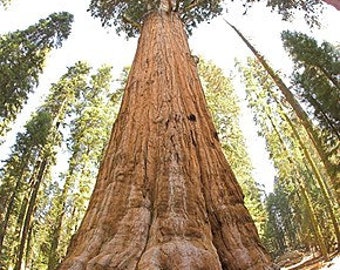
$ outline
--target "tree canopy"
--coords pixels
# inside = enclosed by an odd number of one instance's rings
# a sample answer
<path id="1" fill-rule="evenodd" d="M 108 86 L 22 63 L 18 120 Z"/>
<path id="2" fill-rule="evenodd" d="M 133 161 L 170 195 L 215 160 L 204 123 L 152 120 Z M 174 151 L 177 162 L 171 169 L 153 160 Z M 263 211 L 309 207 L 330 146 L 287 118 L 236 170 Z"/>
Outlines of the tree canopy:
<path id="1" fill-rule="evenodd" d="M 100 18 L 103 26 L 115 26 L 117 33 L 124 33 L 129 37 L 134 37 L 139 33 L 144 17 L 150 12 L 162 9 L 162 6 L 167 6 L 166 11 L 171 12 L 177 12 L 181 17 L 187 31 L 190 35 L 193 28 L 197 27 L 201 22 L 208 21 L 221 14 L 224 8 L 231 4 L 220 0 L 152 0 L 116 0 L 112 1 L 98 0 L 92 0 L 88 9 L 93 17 Z M 295 10 L 302 10 L 305 14 L 306 21 L 311 25 L 318 24 L 318 15 L 322 6 L 318 0 L 306 1 L 294 1 L 272 0 L 266 1 L 268 7 L 282 15 L 284 20 L 292 19 Z M 252 0 L 243 0 L 243 5 L 246 11 L 252 6 L 254 2 L 260 2 Z M 234 2 L 232 0 L 227 2 Z"/>
<path id="2" fill-rule="evenodd" d="M 295 67 L 292 81 L 295 89 L 302 98 L 306 105 L 310 108 L 314 118 L 318 120 L 323 130 L 323 136 L 327 144 L 333 145 L 340 140 L 340 106 L 339 102 L 340 96 L 340 82 L 339 78 L 340 70 L 340 49 L 325 41 L 320 44 L 313 38 L 305 34 L 296 32 L 285 31 L 281 34 L 284 46 L 294 61 Z"/>
<path id="3" fill-rule="evenodd" d="M 108 1 L 102 0 L 92 0 L 90 4 L 89 10 L 94 17 L 99 17 L 104 25 L 109 26 L 116 26 L 117 33 L 124 32 L 128 35 L 127 36 L 132 37 L 139 33 L 139 29 L 135 25 L 142 24 L 144 16 L 151 11 L 160 9 L 161 4 L 161 0 L 156 1 L 152 0 L 143 0 L 139 1 L 131 0 L 127 1 L 123 0 Z M 168 8 L 181 14 L 184 23 L 187 30 L 190 32 L 192 28 L 197 26 L 200 22 L 209 20 L 222 12 L 222 1 L 218 0 L 202 1 L 192 1 L 184 0 L 182 1 L 169 1 L 173 4 Z"/>
<path id="4" fill-rule="evenodd" d="M 78 61 L 57 83 L 53 83 L 46 101 L 33 114 L 24 127 L 24 131 L 18 133 L 10 155 L 0 170 L 0 268 L 19 268 L 55 270 L 63 259 L 71 238 L 78 228 L 86 210 L 113 121 L 116 117 L 123 89 L 113 91 L 111 67 L 104 65 L 93 74 L 87 64 Z M 326 246 L 331 251 L 340 230 L 336 227 L 339 215 L 337 202 L 331 197 L 333 189 L 319 158 L 299 120 L 275 84 L 258 62 L 249 60 L 243 71 L 246 85 L 247 98 L 261 135 L 266 139 L 267 149 L 276 169 L 274 191 L 265 198 L 254 178 L 244 139 L 237 120 L 240 114 L 239 101 L 234 91 L 231 78 L 225 76 L 222 70 L 210 62 L 198 60 L 189 53 L 182 53 L 189 57 L 184 60 L 197 67 L 207 104 L 216 128 L 211 146 L 220 145 L 241 187 L 239 203 L 245 194 L 244 201 L 268 250 L 276 256 L 290 249 L 306 248 L 318 245 L 324 255 Z M 0 99 L 7 107 L 0 106 L 0 136 L 6 132 L 38 84 L 46 58 L 51 49 L 60 47 L 71 31 L 70 24 L 74 18 L 71 14 L 63 12 L 54 14 L 25 30 L 0 36 L 0 78 Z M 315 117 L 313 122 L 317 131 L 338 132 L 339 48 L 325 42 L 320 45 L 303 34 L 286 31 L 283 35 L 285 46 L 296 64 L 292 83 Z M 95 17 L 100 18 L 104 26 L 114 26 L 118 33 L 123 33 L 130 37 L 137 35 L 148 13 L 178 21 L 181 30 L 180 16 L 188 34 L 201 22 L 208 21 L 222 13 L 224 8 L 233 1 L 186 0 L 182 1 L 163 0 L 91 0 L 90 12 Z M 304 1 L 261 0 L 272 10 L 283 15 L 284 19 L 290 19 L 298 9 L 303 10 L 311 25 L 321 5 L 318 0 Z M 189 110 L 189 114 L 183 118 L 191 127 L 188 143 L 192 143 L 193 149 L 199 148 L 202 142 L 197 140 L 205 131 L 195 133 L 194 127 L 200 125 L 200 118 Z M 57 153 L 63 153 L 68 161 L 64 172 L 57 176 L 52 174 L 57 163 Z M 226 195 L 237 199 L 229 187 L 224 186 L 219 194 L 212 194 L 212 200 L 221 199 Z M 128 231 L 131 223 L 139 229 L 141 224 L 132 220 L 139 216 L 134 213 L 126 218 Z M 144 88 L 137 83 L 145 82 L 145 76 L 130 84 L 133 90 L 148 89 L 149 84 Z M 137 120 L 124 138 L 129 139 L 142 121 Z M 259 0 L 242 0 L 246 10 Z M 150 169 L 149 158 L 134 163 Z M 212 177 L 201 190 L 214 186 L 216 177 Z M 107 212 L 118 212 L 127 203 L 121 203 Z M 182 65 L 169 64 L 169 71 L 179 70 Z M 0 8 L 8 6 L 12 0 L 0 0 Z M 181 200 L 183 187 L 173 186 Z M 152 124 L 161 125 L 163 120 L 158 116 Z M 247 239 L 251 232 L 247 230 L 239 240 Z M 150 149 L 160 141 L 158 137 L 150 143 Z M 108 225 L 109 229 L 120 221 L 119 217 Z M 157 59 L 143 53 L 140 59 Z M 187 76 L 190 72 L 179 72 L 175 77 Z M 233 243 L 236 234 L 232 233 L 227 243 Z M 195 181 L 202 172 L 195 174 L 188 171 Z M 219 241 L 223 235 L 217 235 L 216 230 L 211 233 Z M 205 157 L 205 153 L 200 156 L 199 161 L 191 164 L 200 164 Z M 176 116 L 168 121 L 166 125 L 179 120 Z M 216 222 L 216 227 L 224 224 L 222 218 Z M 139 131 L 136 136 L 138 142 L 143 137 Z M 129 162 L 122 162 L 122 168 L 129 166 Z M 165 89 L 172 83 L 168 83 L 157 90 Z M 152 103 L 146 98 L 142 106 Z M 338 147 L 326 148 L 334 153 Z M 1 115 L 2 108 L 9 109 L 5 114 Z M 208 168 L 217 162 L 212 162 L 202 168 Z M 179 162 L 183 156 L 173 155 Z M 224 208 L 220 212 L 235 213 Z M 252 218 L 242 218 L 251 224 Z M 122 241 L 135 246 L 134 241 Z M 165 221 L 170 229 L 176 227 Z M 194 100 L 195 106 L 205 109 Z M 133 116 L 144 115 L 142 110 Z M 129 109 L 137 105 L 129 103 Z M 141 173 L 136 179 L 144 179 Z M 226 233 L 234 231 L 227 227 Z M 151 46 L 150 39 L 145 46 Z M 136 160 L 137 154 L 130 154 Z M 86 231 L 83 237 L 89 239 Z M 124 231 L 121 235 L 130 235 Z M 84 249 L 92 245 L 91 241 Z M 119 258 L 126 258 L 117 253 Z M 194 184 L 190 190 L 198 186 Z M 238 217 L 238 213 L 230 219 Z"/>
<path id="5" fill-rule="evenodd" d="M 64 40 L 67 39 L 71 31 L 71 24 L 73 20 L 73 15 L 67 12 L 61 12 L 59 13 L 54 13 L 44 19 L 42 19 L 36 24 L 29 27 L 25 30 L 19 30 L 0 36 L 0 132 L 0 136 L 4 135 L 8 129 L 9 124 L 16 119 L 16 115 L 20 112 L 27 100 L 29 95 L 39 83 L 39 76 L 43 71 L 44 63 L 47 56 L 51 49 L 61 47 Z"/>
<path id="6" fill-rule="evenodd" d="M 305 14 L 305 18 L 307 22 L 312 26 L 315 24 L 319 25 L 318 18 L 318 13 L 322 10 L 321 0 L 294 0 L 290 1 L 280 0 L 267 0 L 266 2 L 267 6 L 271 8 L 272 10 L 281 14 L 284 20 L 291 20 L 293 17 L 296 10 L 303 11 Z M 244 0 L 245 4 L 244 4 L 246 8 L 250 7 L 252 3 L 260 1 L 258 0 Z"/>

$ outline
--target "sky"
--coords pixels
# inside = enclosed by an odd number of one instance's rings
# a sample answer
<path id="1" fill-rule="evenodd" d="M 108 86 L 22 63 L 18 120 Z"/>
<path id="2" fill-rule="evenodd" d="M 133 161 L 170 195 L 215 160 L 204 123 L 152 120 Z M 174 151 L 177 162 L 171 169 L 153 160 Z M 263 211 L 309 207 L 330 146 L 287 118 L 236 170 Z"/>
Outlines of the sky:
<path id="1" fill-rule="evenodd" d="M 21 130 L 31 113 L 41 103 L 48 92 L 51 83 L 57 82 L 60 77 L 66 72 L 66 67 L 71 66 L 77 61 L 82 60 L 86 61 L 96 69 L 103 64 L 109 64 L 113 66 L 113 72 L 116 77 L 121 73 L 123 67 L 131 65 L 137 47 L 137 39 L 126 40 L 123 36 L 117 36 L 114 29 L 103 28 L 99 20 L 91 17 L 87 10 L 90 0 L 13 0 L 7 11 L 0 7 L 0 35 L 8 32 L 26 28 L 52 13 L 60 11 L 68 11 L 75 16 L 71 34 L 67 40 L 63 42 L 62 48 L 52 51 L 47 60 L 44 73 L 40 78 L 39 86 L 29 100 L 28 104 L 18 118 L 12 132 L 8 133 L 6 141 L 0 148 L 0 160 L 4 159 L 10 150 L 10 146 L 15 142 L 15 132 Z M 326 5 L 323 14 L 319 17 L 322 24 L 320 29 L 310 29 L 304 21 L 301 15 L 297 15 L 293 22 L 283 22 L 280 16 L 272 12 L 262 4 L 257 4 L 248 11 L 247 15 L 242 15 L 244 11 L 241 5 L 234 2 L 228 5 L 228 12 L 208 23 L 204 23 L 198 26 L 188 40 L 193 54 L 198 55 L 206 60 L 211 60 L 222 69 L 226 75 L 231 74 L 234 66 L 234 59 L 245 60 L 247 56 L 252 56 L 249 50 L 235 33 L 222 19 L 226 19 L 236 26 L 265 57 L 274 69 L 287 74 L 291 72 L 292 64 L 282 45 L 280 34 L 282 30 L 294 30 L 303 32 L 316 38 L 321 41 L 326 40 L 334 44 L 340 42 L 340 12 L 333 7 Z M 256 181 L 264 186 L 267 193 L 272 191 L 275 171 L 266 151 L 264 140 L 258 137 L 250 112 L 244 101 L 244 90 L 241 84 L 235 81 L 235 87 L 241 102 L 241 110 L 240 125 L 245 134 L 248 151 L 254 167 L 253 175 Z M 288 83 L 288 77 L 283 78 Z"/>

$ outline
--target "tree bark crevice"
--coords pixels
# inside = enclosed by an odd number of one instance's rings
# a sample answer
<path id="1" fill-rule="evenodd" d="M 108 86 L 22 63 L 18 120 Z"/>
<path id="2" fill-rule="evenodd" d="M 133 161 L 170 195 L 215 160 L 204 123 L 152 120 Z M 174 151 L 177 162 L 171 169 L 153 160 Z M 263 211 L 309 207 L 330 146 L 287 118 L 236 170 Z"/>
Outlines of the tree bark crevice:
<path id="1" fill-rule="evenodd" d="M 196 64 L 191 61 L 190 51 L 181 20 L 175 13 L 161 12 L 156 11 L 146 16 L 134 61 L 129 76 L 119 114 L 113 128 L 111 138 L 98 175 L 96 185 L 85 217 L 69 248 L 67 256 L 59 269 L 88 269 L 176 269 L 180 270 L 193 269 L 211 270 L 232 269 L 264 269 L 272 263 L 260 244 L 256 229 L 243 203 L 243 194 L 221 150 L 198 76 Z"/>

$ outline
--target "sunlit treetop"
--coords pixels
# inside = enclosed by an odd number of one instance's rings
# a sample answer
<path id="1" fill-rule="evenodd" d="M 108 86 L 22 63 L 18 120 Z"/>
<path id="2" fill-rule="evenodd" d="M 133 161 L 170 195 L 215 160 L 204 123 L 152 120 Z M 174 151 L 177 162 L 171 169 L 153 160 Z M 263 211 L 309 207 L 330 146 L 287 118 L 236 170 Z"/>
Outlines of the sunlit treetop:
<path id="1" fill-rule="evenodd" d="M 122 32 L 129 37 L 133 37 L 138 34 L 141 26 L 146 15 L 152 11 L 161 10 L 169 12 L 175 12 L 179 14 L 188 33 L 191 34 L 193 28 L 197 27 L 198 24 L 204 21 L 209 21 L 222 13 L 224 7 L 228 4 L 232 4 L 235 0 L 224 1 L 220 0 L 92 0 L 89 9 L 91 15 L 101 20 L 103 26 L 114 26 L 118 34 Z M 300 10 L 304 12 L 307 22 L 311 25 L 318 24 L 317 17 L 321 7 L 322 6 L 320 0 L 266 0 L 267 6 L 272 8 L 276 12 L 282 15 L 284 20 L 292 18 L 295 10 Z M 241 0 L 246 11 L 256 2 L 265 1 L 263 0 Z"/>
<path id="2" fill-rule="evenodd" d="M 323 4 L 322 6 L 322 1 L 318 0 L 266 0 L 266 5 L 274 11 L 281 15 L 282 15 L 283 20 L 290 20 L 294 17 L 294 13 L 297 11 L 303 12 L 306 21 L 310 26 L 319 25 L 318 16 L 322 10 Z M 244 6 L 246 10 L 252 6 L 254 2 L 259 2 L 262 0 L 242 0 Z"/>
<path id="3" fill-rule="evenodd" d="M 71 32 L 74 16 L 67 12 L 58 12 L 56 13 L 51 13 L 48 17 L 44 19 L 40 19 L 37 25 L 31 26 L 26 30 L 27 35 L 26 38 L 33 41 L 34 39 L 37 43 L 38 47 L 42 42 L 38 40 L 46 40 L 47 44 L 46 45 L 50 48 L 58 48 L 62 46 L 62 42 L 67 39 Z M 44 29 L 44 31 L 39 32 L 33 30 L 38 27 L 40 29 Z"/>
<path id="4" fill-rule="evenodd" d="M 139 25 L 141 25 L 145 16 L 152 11 L 161 10 L 169 12 L 177 12 L 181 17 L 187 31 L 191 33 L 192 28 L 196 27 L 201 22 L 210 20 L 222 12 L 222 0 L 168 0 L 162 1 L 164 0 L 92 0 L 90 4 L 89 10 L 92 16 L 100 18 L 102 22 L 103 26 L 114 26 L 118 34 L 122 32 L 126 33 L 128 37 L 135 37 L 139 32 Z"/>
<path id="5" fill-rule="evenodd" d="M 319 45 L 317 41 L 313 38 L 303 33 L 287 31 L 283 31 L 281 35 L 283 42 L 284 47 L 289 53 L 293 59 L 298 68 L 302 66 L 310 66 L 323 67 L 327 73 L 331 74 L 336 80 L 340 71 L 340 50 L 331 44 L 326 41 L 323 42 Z"/>
<path id="6" fill-rule="evenodd" d="M 19 30 L 5 34 L 0 35 L 0 135 L 4 135 L 9 128 L 11 123 L 16 119 L 16 115 L 21 111 L 28 98 L 28 94 L 33 92 L 39 81 L 39 76 L 43 71 L 45 61 L 49 52 L 53 49 L 61 47 L 63 42 L 67 39 L 71 32 L 71 28 L 73 20 L 73 15 L 67 12 L 58 12 L 50 15 L 24 30 Z"/>

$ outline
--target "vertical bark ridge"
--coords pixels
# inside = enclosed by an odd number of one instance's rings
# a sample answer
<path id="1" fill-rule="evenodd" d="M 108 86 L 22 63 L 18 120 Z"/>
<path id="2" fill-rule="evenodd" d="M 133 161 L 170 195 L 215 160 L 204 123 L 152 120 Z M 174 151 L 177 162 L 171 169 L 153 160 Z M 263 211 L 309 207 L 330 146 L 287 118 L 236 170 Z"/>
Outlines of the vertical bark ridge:
<path id="1" fill-rule="evenodd" d="M 96 269 L 138 269 L 142 270 L 171 269 L 185 270 L 190 269 L 214 270 L 227 269 L 265 269 L 264 265 L 270 265 L 269 259 L 259 243 L 257 232 L 249 214 L 243 204 L 243 195 L 221 150 L 198 76 L 196 65 L 192 58 L 182 23 L 176 14 L 167 12 L 155 12 L 149 14 L 145 20 L 133 65 L 129 75 L 120 112 L 112 131 L 111 138 L 98 176 L 96 185 L 85 217 L 69 248 L 67 257 L 59 269 L 65 270 Z"/>
<path id="2" fill-rule="evenodd" d="M 205 203 L 202 195 L 191 194 L 195 189 L 195 184 L 199 185 L 198 180 L 189 175 L 192 171 L 184 165 L 191 157 L 186 148 L 190 149 L 191 141 L 186 138 L 187 120 L 182 96 L 183 92 L 183 85 L 180 80 L 182 72 L 187 77 L 187 64 L 182 64 L 189 61 L 185 52 L 189 52 L 187 44 L 182 42 L 184 38 L 184 33 L 179 37 L 173 35 L 178 33 L 178 27 L 182 27 L 177 18 L 173 16 L 170 20 L 165 16 L 155 16 L 152 23 L 156 26 L 150 31 L 152 39 L 156 38 L 154 52 L 150 51 L 152 60 L 156 64 L 152 69 L 157 71 L 156 84 L 153 89 L 156 97 L 156 106 L 155 119 L 159 141 L 157 148 L 159 151 L 157 160 L 160 161 L 159 171 L 154 183 L 155 190 L 153 219 L 150 230 L 150 236 L 147 247 L 138 265 L 138 269 L 190 269 L 220 269 L 216 252 L 210 241 L 206 243 L 200 239 L 205 237 L 205 233 L 201 232 L 201 228 L 209 234 L 209 230 L 201 220 L 207 219 L 204 207 L 192 207 L 199 197 L 201 205 Z M 160 34 L 158 29 L 163 29 L 165 33 Z M 146 43 L 151 39 L 145 38 Z M 211 266 L 206 265 L 209 260 Z M 160 54 L 154 55 L 155 51 Z"/>

